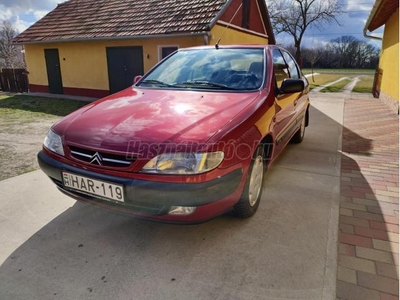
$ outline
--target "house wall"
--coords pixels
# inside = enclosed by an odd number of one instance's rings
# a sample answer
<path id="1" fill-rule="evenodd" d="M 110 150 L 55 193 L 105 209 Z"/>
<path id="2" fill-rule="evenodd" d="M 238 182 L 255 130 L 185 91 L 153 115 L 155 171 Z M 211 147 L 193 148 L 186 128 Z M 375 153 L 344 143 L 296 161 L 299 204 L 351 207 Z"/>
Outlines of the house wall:
<path id="1" fill-rule="evenodd" d="M 59 53 L 60 65 L 64 94 L 94 97 L 103 97 L 109 94 L 109 83 L 106 51 L 106 47 L 143 46 L 143 61 L 144 73 L 149 70 L 159 61 L 159 46 L 177 45 L 179 48 L 204 45 L 204 36 L 197 37 L 144 39 L 124 40 L 92 41 L 72 42 L 41 44 L 25 44 L 26 58 L 29 74 L 30 92 L 49 92 L 46 64 L 44 52 L 45 49 L 58 49 Z M 209 45 L 214 45 L 223 34 L 223 37 L 220 44 L 268 44 L 268 39 L 259 35 L 246 32 L 239 28 L 235 29 L 229 28 L 225 31 L 226 26 L 216 24 L 213 28 L 210 34 L 209 41 Z"/>
<path id="2" fill-rule="evenodd" d="M 216 24 L 211 31 L 210 45 L 215 45 L 220 37 L 222 37 L 219 45 L 234 44 L 257 44 L 268 45 L 268 38 L 252 34 L 242 31 L 239 29 L 234 29 L 230 28 L 226 29 L 226 26 Z"/>
<path id="3" fill-rule="evenodd" d="M 399 10 L 397 7 L 397 10 L 389 19 L 386 23 L 382 45 L 382 48 L 379 67 L 383 70 L 383 72 L 380 90 L 380 98 L 388 105 L 398 113 L 399 107 L 399 38 Z"/>
<path id="4" fill-rule="evenodd" d="M 180 48 L 200 45 L 204 44 L 203 37 L 189 37 L 185 38 L 169 38 L 147 39 L 121 40 L 70 42 L 46 44 L 25 44 L 26 58 L 29 74 L 30 92 L 49 92 L 46 65 L 44 53 L 44 49 L 52 49 L 57 48 L 59 52 L 60 64 L 62 80 L 65 94 L 68 94 L 93 97 L 102 97 L 109 94 L 109 85 L 107 64 L 106 47 L 143 46 L 143 63 L 145 73 L 149 70 L 158 62 L 159 54 L 159 46 L 168 45 L 178 45 Z"/>

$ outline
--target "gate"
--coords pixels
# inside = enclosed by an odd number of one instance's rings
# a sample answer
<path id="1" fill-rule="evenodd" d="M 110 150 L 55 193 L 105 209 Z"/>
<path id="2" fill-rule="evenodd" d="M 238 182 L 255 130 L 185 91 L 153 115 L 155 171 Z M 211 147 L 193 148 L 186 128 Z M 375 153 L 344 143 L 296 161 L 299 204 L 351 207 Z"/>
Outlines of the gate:
<path id="1" fill-rule="evenodd" d="M 2 91 L 9 92 L 17 93 L 28 92 L 28 75 L 27 77 L 28 72 L 24 69 L 2 69 L 0 73 L 0 88 Z"/>

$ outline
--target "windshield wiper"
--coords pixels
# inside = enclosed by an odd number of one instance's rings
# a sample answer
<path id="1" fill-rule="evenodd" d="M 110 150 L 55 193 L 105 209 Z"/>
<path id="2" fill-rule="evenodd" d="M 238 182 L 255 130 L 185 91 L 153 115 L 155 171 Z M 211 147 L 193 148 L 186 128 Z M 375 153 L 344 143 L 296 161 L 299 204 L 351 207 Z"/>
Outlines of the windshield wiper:
<path id="1" fill-rule="evenodd" d="M 206 86 L 218 88 L 229 90 L 239 90 L 236 88 L 230 87 L 226 85 L 221 84 L 208 81 L 185 81 L 187 82 L 183 82 L 175 84 L 175 86 L 183 85 L 184 86 L 192 85 L 195 86 Z"/>
<path id="2" fill-rule="evenodd" d="M 173 85 L 168 84 L 164 82 L 157 80 L 148 79 L 143 81 L 142 80 L 141 84 L 151 84 L 161 86 L 173 87 Z"/>

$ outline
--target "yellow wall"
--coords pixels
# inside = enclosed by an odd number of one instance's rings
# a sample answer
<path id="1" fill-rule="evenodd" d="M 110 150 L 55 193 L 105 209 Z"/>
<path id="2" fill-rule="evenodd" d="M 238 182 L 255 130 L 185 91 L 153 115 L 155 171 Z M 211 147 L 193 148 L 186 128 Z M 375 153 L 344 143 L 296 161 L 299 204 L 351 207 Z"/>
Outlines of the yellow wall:
<path id="1" fill-rule="evenodd" d="M 45 62 L 44 49 L 57 48 L 59 52 L 62 81 L 64 87 L 75 88 L 83 88 L 101 90 L 109 90 L 109 86 L 107 66 L 106 47 L 139 46 L 143 46 L 143 56 L 144 72 L 146 72 L 158 62 L 158 46 L 176 45 L 180 48 L 194 46 L 203 45 L 203 37 L 189 37 L 185 38 L 142 39 L 124 40 L 93 41 L 75 42 L 69 42 L 49 44 L 25 44 L 26 58 L 29 75 L 29 84 L 42 85 L 48 86 L 47 72 Z"/>
<path id="2" fill-rule="evenodd" d="M 399 33 L 399 8 L 393 15 L 392 15 L 388 21 L 385 26 L 384 36 L 382 44 L 382 48 L 380 60 L 380 68 L 383 69 L 383 74 L 381 84 L 381 91 L 382 91 L 394 99 L 399 100 Z"/>
<path id="3" fill-rule="evenodd" d="M 249 34 L 230 28 L 226 29 L 226 32 L 224 33 L 226 27 L 219 25 L 215 25 L 211 31 L 210 45 L 213 45 L 217 43 L 218 39 L 222 36 L 221 40 L 220 45 L 233 44 L 259 44 L 266 45 L 269 39 Z"/>
<path id="4" fill-rule="evenodd" d="M 199 46 L 204 44 L 204 36 L 197 37 L 173 38 L 139 39 L 125 40 L 89 41 L 40 44 L 29 44 L 25 45 L 26 57 L 30 84 L 47 86 L 48 84 L 46 65 L 45 62 L 44 49 L 58 48 L 59 53 L 62 81 L 64 87 L 73 88 L 82 88 L 100 90 L 109 90 L 109 84 L 107 66 L 106 47 L 139 46 L 143 46 L 143 56 L 144 72 L 146 72 L 154 66 L 159 60 L 159 46 L 178 46 L 179 48 L 195 46 Z M 224 34 L 220 44 L 267 44 L 268 39 L 244 33 L 234 29 L 228 28 Z M 226 28 L 217 24 L 212 30 L 209 40 L 210 45 L 215 44 Z"/>

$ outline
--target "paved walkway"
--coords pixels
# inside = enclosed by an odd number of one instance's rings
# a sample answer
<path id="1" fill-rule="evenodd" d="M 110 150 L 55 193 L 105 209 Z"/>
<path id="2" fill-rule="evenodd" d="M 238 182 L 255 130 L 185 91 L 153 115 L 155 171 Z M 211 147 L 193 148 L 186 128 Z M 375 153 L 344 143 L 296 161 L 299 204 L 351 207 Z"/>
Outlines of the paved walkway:
<path id="1" fill-rule="evenodd" d="M 342 151 L 340 220 L 339 225 L 339 248 L 337 294 L 338 299 L 389 300 L 399 299 L 398 267 L 399 197 L 398 159 L 399 153 L 398 116 L 372 96 L 370 100 L 351 99 L 345 100 L 343 139 Z"/>

